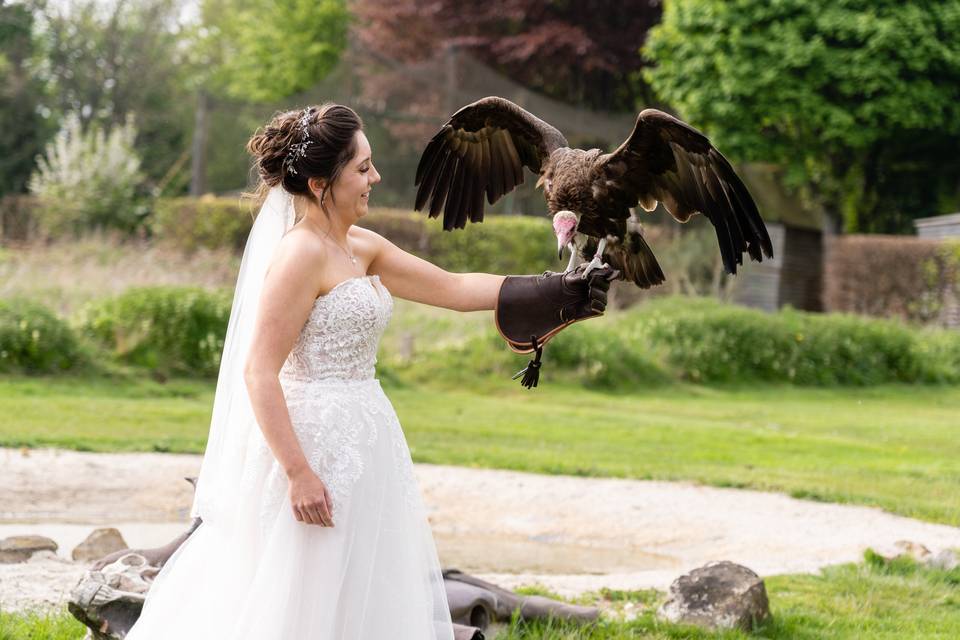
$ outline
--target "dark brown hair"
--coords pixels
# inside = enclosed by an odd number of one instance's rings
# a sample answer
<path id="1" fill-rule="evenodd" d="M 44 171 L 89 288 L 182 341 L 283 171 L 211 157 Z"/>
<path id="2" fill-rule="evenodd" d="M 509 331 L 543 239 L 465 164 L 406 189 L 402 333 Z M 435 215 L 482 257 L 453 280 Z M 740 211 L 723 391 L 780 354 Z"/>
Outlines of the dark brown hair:
<path id="1" fill-rule="evenodd" d="M 258 129 L 245 146 L 254 159 L 259 182 L 254 195 L 261 201 L 272 186 L 281 185 L 289 193 L 313 199 L 329 217 L 323 198 L 357 151 L 356 134 L 364 125 L 356 112 L 346 106 L 330 103 L 318 106 L 277 113 L 262 130 Z M 319 199 L 313 195 L 308 185 L 308 178 L 323 178 L 326 182 Z M 309 142 L 297 154 L 295 145 L 304 143 L 309 138 Z"/>

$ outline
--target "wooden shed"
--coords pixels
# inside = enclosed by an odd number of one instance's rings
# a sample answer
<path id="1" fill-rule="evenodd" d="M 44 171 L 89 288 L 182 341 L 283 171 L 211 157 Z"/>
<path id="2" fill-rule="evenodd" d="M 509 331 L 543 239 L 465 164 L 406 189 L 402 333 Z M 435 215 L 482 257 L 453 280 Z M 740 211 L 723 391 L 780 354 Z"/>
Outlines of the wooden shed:
<path id="1" fill-rule="evenodd" d="M 739 270 L 732 299 L 740 304 L 773 312 L 786 305 L 809 311 L 823 311 L 822 286 L 824 255 L 824 215 L 822 211 L 803 203 L 783 187 L 781 169 L 772 164 L 751 163 L 739 166 L 738 171 L 753 196 L 766 223 L 773 247 L 774 258 L 758 264 L 746 258 L 744 266 Z"/>
<path id="2" fill-rule="evenodd" d="M 931 217 L 915 219 L 914 224 L 918 237 L 932 239 L 960 239 L 960 212 Z M 954 328 L 960 328 L 960 302 L 954 290 L 953 294 L 947 296 L 939 322 L 943 326 Z"/>
<path id="3" fill-rule="evenodd" d="M 913 221 L 918 237 L 934 239 L 949 238 L 960 238 L 960 212 L 938 216 L 916 219 Z"/>

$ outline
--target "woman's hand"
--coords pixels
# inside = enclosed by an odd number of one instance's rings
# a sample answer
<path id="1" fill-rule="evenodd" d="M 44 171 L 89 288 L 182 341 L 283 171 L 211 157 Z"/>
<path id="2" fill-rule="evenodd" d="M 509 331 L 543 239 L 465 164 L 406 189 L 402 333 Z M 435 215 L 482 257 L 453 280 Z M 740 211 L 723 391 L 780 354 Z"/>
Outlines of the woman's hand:
<path id="1" fill-rule="evenodd" d="M 289 495 L 294 516 L 299 521 L 307 523 L 333 527 L 331 500 L 326 486 L 310 467 L 307 466 L 289 477 Z"/>

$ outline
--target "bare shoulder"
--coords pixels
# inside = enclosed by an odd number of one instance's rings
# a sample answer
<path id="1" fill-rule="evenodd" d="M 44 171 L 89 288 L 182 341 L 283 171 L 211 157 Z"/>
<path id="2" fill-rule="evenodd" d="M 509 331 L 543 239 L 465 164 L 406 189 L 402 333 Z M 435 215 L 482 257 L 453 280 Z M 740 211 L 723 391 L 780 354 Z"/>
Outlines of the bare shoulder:
<path id="1" fill-rule="evenodd" d="M 357 247 L 359 253 L 363 255 L 367 264 L 371 264 L 375 261 L 377 256 L 388 241 L 382 235 L 372 230 L 354 224 L 351 228 L 351 233 L 361 246 Z"/>
<path id="2" fill-rule="evenodd" d="M 356 225 L 352 225 L 351 231 L 355 232 L 358 239 L 366 242 L 370 242 L 378 244 L 386 239 L 383 236 L 376 232 L 370 229 Z"/>
<path id="3" fill-rule="evenodd" d="M 328 246 L 313 232 L 308 229 L 300 227 L 294 227 L 285 234 L 280 243 L 280 248 L 277 253 L 277 258 L 285 256 L 300 262 L 310 262 L 312 267 L 321 266 L 326 261 L 328 253 Z"/>
<path id="4" fill-rule="evenodd" d="M 308 286 L 310 294 L 313 295 L 321 285 L 325 266 L 328 260 L 328 247 L 313 233 L 307 229 L 294 227 L 281 239 L 268 271 L 279 270 L 282 274 L 282 281 L 290 286 Z"/>

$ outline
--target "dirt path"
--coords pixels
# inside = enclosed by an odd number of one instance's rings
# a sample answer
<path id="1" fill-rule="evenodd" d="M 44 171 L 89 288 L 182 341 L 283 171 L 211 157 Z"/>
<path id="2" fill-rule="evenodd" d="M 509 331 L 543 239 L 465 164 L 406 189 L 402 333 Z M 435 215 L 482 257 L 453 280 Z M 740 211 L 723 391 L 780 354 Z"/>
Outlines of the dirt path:
<path id="1" fill-rule="evenodd" d="M 666 482 L 571 477 L 417 463 L 416 474 L 426 502 L 443 566 L 459 568 L 508 587 L 538 582 L 565 596 L 603 587 L 629 589 L 666 586 L 680 574 L 712 560 L 727 559 L 747 565 L 762 575 L 814 571 L 825 565 L 860 560 L 864 548 L 887 549 L 903 538 L 937 549 L 960 546 L 960 529 L 887 514 L 878 509 L 796 500 L 785 495 Z M 30 533 L 49 536 L 60 544 L 58 556 L 18 565 L 0 565 L 0 609 L 21 608 L 36 603 L 60 604 L 83 572 L 84 565 L 63 560 L 95 527 L 116 526 L 132 548 L 163 545 L 186 528 L 194 488 L 182 478 L 198 475 L 201 456 L 177 454 L 100 454 L 47 449 L 24 450 L 0 448 L 0 537 Z"/>

